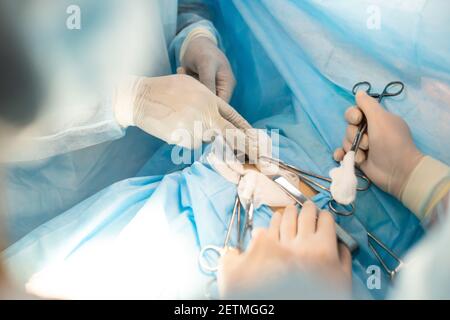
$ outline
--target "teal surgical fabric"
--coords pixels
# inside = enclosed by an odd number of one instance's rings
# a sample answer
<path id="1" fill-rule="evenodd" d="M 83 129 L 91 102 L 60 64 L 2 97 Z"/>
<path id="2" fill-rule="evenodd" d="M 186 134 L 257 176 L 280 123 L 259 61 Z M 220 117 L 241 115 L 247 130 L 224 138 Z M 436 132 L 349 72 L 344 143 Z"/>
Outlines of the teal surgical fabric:
<path id="1" fill-rule="evenodd" d="M 200 159 L 191 166 L 164 176 L 141 177 L 125 180 L 113 185 L 38 228 L 6 250 L 5 257 L 12 276 L 21 284 L 31 281 L 31 288 L 36 287 L 36 279 L 40 279 L 49 292 L 63 292 L 63 296 L 74 298 L 175 298 L 204 297 L 204 290 L 214 275 L 203 273 L 196 262 L 200 248 L 210 244 L 219 245 L 223 243 L 228 222 L 236 193 L 236 187 L 220 176 L 204 160 Z M 420 235 L 420 227 L 414 217 L 399 204 L 390 204 L 397 209 L 398 232 L 392 227 L 393 218 L 380 205 L 371 190 L 358 201 L 358 216 L 339 219 L 340 224 L 359 242 L 360 248 L 353 261 L 354 284 L 360 294 L 369 295 L 365 290 L 366 269 L 369 265 L 377 263 L 367 247 L 367 239 L 363 223 L 379 222 L 378 226 L 373 228 L 384 241 L 390 240 L 383 233 L 389 231 L 399 235 L 391 242 L 396 244 L 394 250 L 402 252 Z M 320 171 L 307 150 L 282 136 L 277 139 L 274 132 L 273 138 L 280 141 L 279 151 L 283 160 L 297 164 L 299 159 L 303 159 L 305 169 Z M 314 129 L 307 123 L 286 123 L 284 134 L 293 130 L 301 135 L 310 136 Z M 265 227 L 270 223 L 271 211 L 266 207 L 260 207 L 255 214 L 255 227 Z M 321 193 L 313 199 L 319 207 L 326 207 L 327 195 Z M 317 151 L 325 152 L 325 148 L 312 137 L 308 142 L 316 145 Z M 368 211 L 373 213 L 365 219 L 358 218 Z M 382 285 L 388 287 L 389 279 L 383 278 Z M 232 243 L 236 245 L 236 237 L 232 236 Z M 359 208 L 369 206 L 367 211 Z M 149 167 L 156 165 L 149 162 Z"/>
<path id="2" fill-rule="evenodd" d="M 393 80 L 404 81 L 406 92 L 399 98 L 383 100 L 383 107 L 402 117 L 411 128 L 415 142 L 422 151 L 446 163 L 450 164 L 450 107 L 450 61 L 449 25 L 446 17 L 450 4 L 445 1 L 263 1 L 215 1 L 215 24 L 222 38 L 222 43 L 231 62 L 238 83 L 232 103 L 255 127 L 278 130 L 280 158 L 286 162 L 325 175 L 337 164 L 332 159 L 333 150 L 341 145 L 345 132 L 344 111 L 355 102 L 350 90 L 357 81 L 370 81 L 377 91 Z M 208 244 L 222 245 L 237 189 L 218 175 L 205 163 L 198 161 L 183 170 L 163 176 L 151 176 L 170 161 L 170 146 L 165 146 L 142 169 L 136 178 L 125 180 L 112 185 L 37 229 L 9 248 L 4 254 L 15 278 L 22 282 L 39 272 L 54 274 L 62 286 L 71 277 L 98 289 L 83 293 L 88 296 L 137 297 L 203 297 L 206 284 L 213 278 L 198 268 L 197 257 L 200 248 Z M 366 230 L 373 233 L 398 255 L 403 255 L 424 234 L 420 222 L 401 203 L 373 185 L 369 191 L 358 193 L 355 216 L 337 217 L 337 221 L 359 242 L 360 249 L 353 257 L 354 286 L 357 297 L 384 298 L 391 283 L 381 269 L 381 287 L 368 289 L 371 266 L 380 266 L 367 244 Z M 263 207 L 256 211 L 255 226 L 267 226 L 270 220 L 270 209 Z M 319 206 L 325 207 L 327 194 L 320 194 L 314 199 Z M 106 286 L 111 280 L 122 284 L 121 290 Z"/>

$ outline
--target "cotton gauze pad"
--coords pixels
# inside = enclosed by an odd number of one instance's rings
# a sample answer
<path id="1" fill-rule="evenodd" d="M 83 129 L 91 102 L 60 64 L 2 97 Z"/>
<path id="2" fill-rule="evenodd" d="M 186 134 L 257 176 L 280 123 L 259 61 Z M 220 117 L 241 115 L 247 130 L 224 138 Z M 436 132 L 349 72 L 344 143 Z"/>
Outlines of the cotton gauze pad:
<path id="1" fill-rule="evenodd" d="M 217 136 L 212 145 L 211 151 L 206 157 L 206 159 L 211 166 L 223 177 L 229 181 L 237 185 L 241 177 L 246 172 L 243 165 L 241 164 L 235 156 L 232 150 L 225 141 L 222 136 Z"/>
<path id="2" fill-rule="evenodd" d="M 329 174 L 332 180 L 330 188 L 331 194 L 334 200 L 339 203 L 345 205 L 351 204 L 355 200 L 356 196 L 357 182 L 357 178 L 355 174 L 355 151 L 351 151 L 346 154 L 344 158 L 341 162 L 339 167 L 330 170 Z"/>
<path id="3" fill-rule="evenodd" d="M 249 205 L 250 201 L 252 201 L 256 209 L 263 205 L 274 207 L 284 207 L 295 203 L 276 183 L 262 173 L 256 171 L 250 170 L 240 180 L 238 187 L 238 194 L 241 201 L 245 206 Z"/>

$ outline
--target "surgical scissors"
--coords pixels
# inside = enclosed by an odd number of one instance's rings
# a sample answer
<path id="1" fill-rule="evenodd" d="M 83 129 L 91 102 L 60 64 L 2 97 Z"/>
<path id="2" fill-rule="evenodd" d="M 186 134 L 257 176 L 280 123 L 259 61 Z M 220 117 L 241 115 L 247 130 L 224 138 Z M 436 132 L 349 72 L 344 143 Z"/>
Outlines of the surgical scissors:
<path id="1" fill-rule="evenodd" d="M 368 245 L 370 249 L 371 249 L 375 256 L 389 276 L 392 281 L 394 279 L 396 275 L 404 265 L 404 262 L 391 250 L 382 242 L 371 233 L 367 231 L 368 241 Z M 372 240 L 395 260 L 396 260 L 398 264 L 397 265 L 394 269 L 390 269 L 386 263 L 382 258 L 380 254 L 375 248 L 371 241 Z"/>
<path id="2" fill-rule="evenodd" d="M 404 83 L 400 81 L 393 81 L 387 84 L 381 94 L 372 92 L 372 85 L 367 81 L 362 81 L 364 82 L 359 82 L 354 85 L 352 92 L 355 95 L 360 88 L 364 87 L 366 88 L 365 92 L 370 96 L 378 100 L 379 104 L 386 97 L 392 97 L 400 95 L 403 91 L 405 87 Z M 352 143 L 350 150 L 355 152 L 355 155 L 358 150 L 362 139 L 367 130 L 368 126 L 366 116 L 365 118 L 364 114 L 360 124 L 356 135 Z"/>
<path id="3" fill-rule="evenodd" d="M 242 239 L 239 240 L 244 241 L 245 241 L 245 239 L 247 232 L 248 231 L 252 232 L 253 228 L 254 213 L 254 209 L 253 198 L 251 198 L 249 203 L 246 207 L 246 217 L 245 222 L 243 235 Z M 239 247 L 242 247 L 242 243 L 239 242 Z"/>
<path id="4" fill-rule="evenodd" d="M 283 161 L 265 156 L 261 156 L 260 158 L 278 166 L 283 169 L 290 172 L 295 174 L 305 183 L 309 186 L 317 191 L 321 190 L 325 191 L 331 195 L 330 188 L 314 180 L 314 179 L 321 180 L 327 183 L 331 184 L 332 180 L 330 178 L 307 171 L 285 163 Z M 338 204 L 345 209 L 339 210 L 335 200 L 331 197 L 328 202 L 328 206 L 330 210 L 334 213 L 338 215 L 345 216 L 349 216 L 353 214 L 355 210 L 355 207 L 353 203 L 346 206 Z M 369 189 L 371 182 L 366 176 L 359 173 L 356 173 L 357 178 L 364 181 L 363 186 L 358 186 L 356 191 L 365 191 Z"/>
<path id="5" fill-rule="evenodd" d="M 389 274 L 391 281 L 404 265 L 403 261 L 391 250 L 383 243 L 371 233 L 367 231 L 368 239 L 368 244 L 373 253 L 384 269 Z M 403 82 L 399 81 L 394 81 L 387 84 L 381 94 L 372 92 L 372 87 L 370 83 L 365 80 L 354 85 L 352 92 L 354 95 L 363 87 L 365 87 L 365 92 L 370 96 L 378 100 L 379 104 L 386 97 L 392 97 L 400 95 L 404 90 L 405 86 Z M 350 150 L 356 153 L 359 149 L 362 139 L 368 128 L 367 119 L 363 114 L 363 118 L 360 124 L 356 135 L 352 143 Z M 375 242 L 380 247 L 394 259 L 399 263 L 395 269 L 390 269 L 379 253 L 375 248 L 371 241 Z"/>
<path id="6" fill-rule="evenodd" d="M 207 259 L 208 253 L 214 253 L 220 258 L 225 252 L 229 248 L 230 248 L 229 244 L 231 236 L 231 233 L 236 217 L 240 215 L 240 207 L 241 207 L 240 203 L 239 196 L 236 196 L 232 214 L 228 225 L 226 234 L 223 246 L 221 247 L 214 245 L 209 245 L 202 248 L 199 254 L 199 264 L 202 269 L 207 272 L 217 272 L 218 268 L 218 258 L 216 264 L 212 264 L 208 263 Z M 238 238 L 240 238 L 240 226 L 238 223 L 237 229 L 238 234 Z M 240 221 L 240 218 L 237 219 Z"/>

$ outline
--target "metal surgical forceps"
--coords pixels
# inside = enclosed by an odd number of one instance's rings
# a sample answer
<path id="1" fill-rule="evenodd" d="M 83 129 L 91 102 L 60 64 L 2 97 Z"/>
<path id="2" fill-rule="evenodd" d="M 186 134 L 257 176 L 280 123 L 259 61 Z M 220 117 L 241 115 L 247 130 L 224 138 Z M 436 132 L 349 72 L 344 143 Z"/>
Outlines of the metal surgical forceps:
<path id="1" fill-rule="evenodd" d="M 368 244 L 375 256 L 392 280 L 398 272 L 404 265 L 403 261 L 391 250 L 383 243 L 371 233 L 367 231 L 368 239 Z M 370 83 L 366 81 L 360 82 L 354 85 L 352 92 L 355 95 L 359 89 L 365 88 L 365 92 L 370 96 L 378 100 L 379 104 L 386 97 L 392 97 L 400 95 L 403 91 L 405 87 L 404 83 L 400 81 L 394 81 L 387 84 L 381 94 L 372 92 L 372 87 Z M 359 126 L 358 131 L 353 142 L 350 150 L 356 153 L 358 150 L 363 136 L 366 132 L 368 128 L 367 119 L 363 114 L 363 118 Z M 399 263 L 395 269 L 390 269 L 382 258 L 379 252 L 374 248 L 376 247 L 371 243 L 373 242 L 381 248 L 395 260 Z M 369 181 L 369 179 L 365 178 Z"/>
<path id="2" fill-rule="evenodd" d="M 379 104 L 386 97 L 392 97 L 400 95 L 403 91 L 405 86 L 403 82 L 399 81 L 394 81 L 387 84 L 381 94 L 377 93 L 372 93 L 372 87 L 370 83 L 366 81 L 355 84 L 352 90 L 352 94 L 356 95 L 357 91 L 363 88 L 366 88 L 365 91 L 368 95 L 378 100 Z M 366 132 L 368 127 L 366 118 L 363 113 L 363 117 L 358 129 L 358 131 L 354 139 L 350 150 L 355 152 L 355 155 L 358 150 L 363 136 Z"/>
<path id="3" fill-rule="evenodd" d="M 404 262 L 391 250 L 382 242 L 371 233 L 367 231 L 368 241 L 368 245 L 383 268 L 390 277 L 391 281 L 392 280 L 394 279 L 396 275 L 404 265 Z M 383 249 L 390 257 L 398 263 L 396 267 L 394 269 L 390 269 L 386 263 L 376 249 L 372 243 L 372 241 L 377 245 Z"/>
<path id="4" fill-rule="evenodd" d="M 327 183 L 331 184 L 332 180 L 330 178 L 306 171 L 285 163 L 280 160 L 264 156 L 261 156 L 260 158 L 278 166 L 283 169 L 287 171 L 291 172 L 295 174 L 305 183 L 317 191 L 321 190 L 325 191 L 331 195 L 330 188 L 318 182 L 313 179 L 321 180 Z M 338 215 L 345 216 L 349 216 L 353 214 L 355 210 L 354 203 L 346 206 L 342 205 L 337 205 L 335 201 L 331 197 L 328 202 L 328 206 L 330 210 L 334 213 Z M 359 173 L 356 174 L 358 179 L 364 181 L 363 185 L 357 187 L 357 191 L 364 191 L 369 189 L 371 183 L 369 179 L 365 176 Z M 339 206 L 344 208 L 340 211 Z"/>
<path id="5" fill-rule="evenodd" d="M 230 247 L 229 245 L 231 234 L 236 216 L 238 221 L 236 229 L 238 237 L 238 243 L 240 243 L 240 230 L 241 232 L 240 223 L 240 207 L 241 209 L 240 201 L 238 196 L 236 196 L 233 211 L 228 225 L 226 234 L 223 246 L 221 247 L 214 245 L 209 245 L 202 248 L 199 255 L 199 264 L 202 269 L 207 272 L 217 272 L 218 268 L 218 260 L 214 263 L 208 263 L 207 256 L 208 258 L 208 253 L 213 253 L 219 258 L 223 255 L 226 249 Z"/>
<path id="6" fill-rule="evenodd" d="M 239 247 L 242 247 L 242 243 L 239 241 L 244 241 L 248 231 L 251 233 L 253 230 L 254 210 L 253 198 L 252 198 L 246 208 L 246 216 L 243 235 L 241 240 L 240 238 L 240 234 L 239 232 L 238 239 Z"/>
<path id="7" fill-rule="evenodd" d="M 368 238 L 368 245 L 383 268 L 392 280 L 398 272 L 404 265 L 403 261 L 380 240 L 371 233 L 366 230 Z M 311 179 L 313 178 L 323 180 L 327 182 L 331 182 L 331 179 L 299 169 L 291 165 L 286 164 L 279 160 L 278 160 L 263 156 L 261 158 L 279 166 L 283 169 L 296 174 L 307 184 L 314 188 L 314 186 L 326 191 L 329 192 L 329 188 L 328 188 Z M 398 266 L 393 269 L 389 269 L 388 265 L 383 259 L 380 253 L 375 248 L 374 244 L 375 244 L 382 249 L 394 260 L 398 262 Z M 336 210 L 333 206 L 333 202 L 331 199 L 328 204 L 330 211 L 338 215 L 349 216 L 354 212 L 354 205 L 352 205 L 352 211 L 343 212 Z M 361 173 L 358 178 L 365 181 L 366 185 L 357 189 L 359 191 L 363 191 L 368 189 L 370 185 L 370 180 Z M 347 242 L 352 243 L 352 239 L 344 235 L 341 240 L 345 239 L 344 243 Z M 347 245 L 348 247 L 352 247 L 353 245 Z M 294 199 L 298 203 L 299 203 L 295 198 Z"/>

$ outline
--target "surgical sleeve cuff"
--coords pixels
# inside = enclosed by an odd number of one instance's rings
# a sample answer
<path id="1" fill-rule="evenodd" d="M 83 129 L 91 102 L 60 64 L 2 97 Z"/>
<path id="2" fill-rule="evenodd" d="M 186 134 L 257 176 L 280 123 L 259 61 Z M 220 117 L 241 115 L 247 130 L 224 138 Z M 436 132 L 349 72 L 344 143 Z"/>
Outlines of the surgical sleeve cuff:
<path id="1" fill-rule="evenodd" d="M 443 163 L 428 156 L 425 156 L 418 164 L 409 177 L 401 197 L 402 203 L 414 213 L 421 220 L 426 219 L 428 214 L 432 211 L 433 207 L 442 199 L 449 190 L 450 186 L 450 168 Z"/>
<path id="2" fill-rule="evenodd" d="M 25 138 L 24 144 L 30 143 L 32 147 L 28 148 L 22 148 L 22 143 L 17 144 L 17 147 L 5 161 L 12 163 L 19 162 L 25 162 L 41 160 L 82 149 L 121 138 L 125 135 L 125 129 L 119 125 L 114 116 L 111 105 L 112 101 L 108 98 L 99 102 L 98 106 L 91 106 L 94 111 L 89 117 L 89 121 L 86 122 L 74 123 L 66 128 L 65 130 L 61 130 L 51 134 L 41 136 Z"/>
<path id="3" fill-rule="evenodd" d="M 121 81 L 117 86 L 115 90 L 112 102 L 112 107 L 115 118 L 120 126 L 124 128 L 135 125 L 134 120 L 134 105 L 136 97 L 137 92 L 137 88 L 140 82 L 140 78 L 135 76 L 128 76 Z"/>
<path id="4" fill-rule="evenodd" d="M 183 55 L 186 50 L 188 42 L 187 40 L 192 41 L 194 38 L 187 39 L 189 35 L 197 37 L 200 36 L 205 36 L 209 37 L 221 48 L 221 42 L 220 37 L 217 31 L 213 25 L 210 21 L 204 19 L 191 24 L 186 27 L 180 31 L 172 41 L 169 47 L 170 56 L 172 65 L 176 67 L 180 66 L 181 62 L 181 52 L 184 46 L 184 50 Z"/>
<path id="5" fill-rule="evenodd" d="M 219 44 L 218 43 L 217 39 L 213 33 L 207 29 L 202 27 L 197 27 L 193 29 L 192 29 L 184 40 L 180 50 L 179 57 L 179 61 L 181 62 L 187 49 L 190 42 L 200 37 L 205 37 L 209 39 L 215 43 L 217 45 Z"/>

